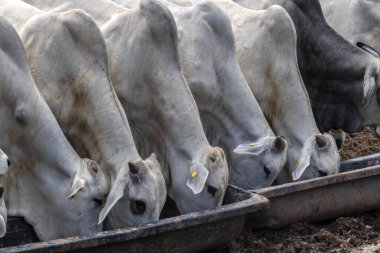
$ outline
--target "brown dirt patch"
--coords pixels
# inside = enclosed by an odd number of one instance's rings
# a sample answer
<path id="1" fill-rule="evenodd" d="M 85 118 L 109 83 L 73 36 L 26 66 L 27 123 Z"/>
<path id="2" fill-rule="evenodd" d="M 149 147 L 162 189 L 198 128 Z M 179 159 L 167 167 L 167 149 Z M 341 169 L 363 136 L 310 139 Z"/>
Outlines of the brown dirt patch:
<path id="1" fill-rule="evenodd" d="M 292 225 L 286 229 L 278 230 L 267 230 L 256 232 L 251 232 L 245 231 L 241 237 L 232 243 L 232 252 L 241 253 L 251 253 L 258 252 L 262 253 L 283 252 L 292 252 L 296 253 L 313 252 L 336 252 L 338 253 L 349 252 L 364 245 L 373 245 L 380 242 L 380 212 L 372 212 L 364 215 L 353 217 L 341 217 L 326 223 L 301 223 Z"/>
<path id="2" fill-rule="evenodd" d="M 344 143 L 340 151 L 341 161 L 345 160 L 350 159 L 357 157 L 368 155 L 380 152 L 380 139 L 373 136 L 372 132 L 369 128 L 365 128 L 364 130 L 358 133 L 347 135 Z"/>

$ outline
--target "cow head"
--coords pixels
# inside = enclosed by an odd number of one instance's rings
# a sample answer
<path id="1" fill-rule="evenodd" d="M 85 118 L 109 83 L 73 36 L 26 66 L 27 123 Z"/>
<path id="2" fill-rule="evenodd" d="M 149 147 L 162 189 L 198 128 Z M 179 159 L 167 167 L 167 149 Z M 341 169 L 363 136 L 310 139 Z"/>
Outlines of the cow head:
<path id="1" fill-rule="evenodd" d="M 230 160 L 238 167 L 229 168 L 234 171 L 234 178 L 231 178 L 231 182 L 244 188 L 250 189 L 251 188 L 258 188 L 270 186 L 280 172 L 285 167 L 288 146 L 286 140 L 282 137 L 275 137 L 267 136 L 255 142 L 239 145 L 233 150 L 234 154 L 230 154 Z M 242 168 L 246 168 L 247 171 L 242 171 Z"/>
<path id="2" fill-rule="evenodd" d="M 87 224 L 91 227 L 83 227 L 83 234 L 88 234 L 88 230 L 93 231 L 93 227 L 97 226 L 98 230 L 102 228 L 93 221 L 97 221 L 100 212 L 104 204 L 106 196 L 109 190 L 109 186 L 103 171 L 95 161 L 84 158 L 82 160 L 82 164 L 76 172 L 74 178 L 70 193 L 67 198 L 71 201 L 72 209 L 72 213 L 64 215 L 68 215 L 77 216 L 79 213 L 79 217 L 73 217 L 71 220 L 80 219 L 82 224 Z"/>
<path id="3" fill-rule="evenodd" d="M 3 177 L 8 170 L 9 170 L 10 162 L 6 154 L 1 150 L 0 151 L 0 237 L 2 237 L 5 235 L 6 231 L 7 215 L 7 211 L 4 200 L 4 195 L 3 197 L 4 192 Z"/>
<path id="4" fill-rule="evenodd" d="M 130 162 L 122 169 L 120 169 L 118 174 L 112 185 L 111 190 L 108 196 L 104 207 L 99 216 L 99 224 L 103 221 L 108 214 L 107 220 L 105 224 L 105 229 L 115 229 L 142 224 L 158 220 L 166 199 L 166 190 L 165 181 L 162 175 L 160 166 L 156 158 L 155 154 L 151 154 L 145 161 L 141 159 L 136 161 Z"/>
<path id="5" fill-rule="evenodd" d="M 372 47 L 361 42 L 358 42 L 356 45 L 363 50 L 369 54 L 377 59 L 377 62 L 372 59 L 371 64 L 367 65 L 365 73 L 363 83 L 362 90 L 363 97 L 361 103 L 362 106 L 359 110 L 364 117 L 364 125 L 368 125 L 373 127 L 375 135 L 380 138 L 380 119 L 378 116 L 380 112 L 380 91 L 379 93 L 380 81 L 379 75 L 380 69 L 380 54 Z"/>
<path id="6" fill-rule="evenodd" d="M 172 191 L 171 195 L 175 200 L 178 210 L 182 213 L 188 213 L 197 211 L 201 211 L 216 207 L 221 205 L 228 183 L 228 177 L 229 177 L 227 164 L 223 150 L 218 147 L 211 147 L 199 154 L 197 159 L 193 159 L 192 163 L 182 171 L 180 176 L 185 180 L 173 180 Z M 180 181 L 184 182 L 184 185 L 180 185 Z M 180 175 L 172 175 L 172 177 L 178 176 Z"/>
<path id="7" fill-rule="evenodd" d="M 340 158 L 336 144 L 334 139 L 331 135 L 327 134 L 313 136 L 307 139 L 303 146 L 301 155 L 295 163 L 295 168 L 293 172 L 292 171 L 293 180 L 304 179 L 309 179 L 318 177 L 323 176 L 335 174 L 339 172 L 340 162 Z"/>

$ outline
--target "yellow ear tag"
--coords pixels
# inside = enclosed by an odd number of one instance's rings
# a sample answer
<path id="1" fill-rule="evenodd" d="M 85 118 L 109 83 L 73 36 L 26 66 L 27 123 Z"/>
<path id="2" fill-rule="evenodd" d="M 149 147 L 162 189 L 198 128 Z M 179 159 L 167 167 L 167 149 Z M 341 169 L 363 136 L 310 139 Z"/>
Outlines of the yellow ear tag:
<path id="1" fill-rule="evenodd" d="M 249 147 L 253 148 L 253 147 L 256 145 L 252 143 L 248 145 L 250 146 Z"/>
<path id="2" fill-rule="evenodd" d="M 197 172 L 193 171 L 191 175 L 193 178 L 197 176 Z"/>
<path id="3" fill-rule="evenodd" d="M 300 160 L 297 160 L 296 163 L 296 167 L 299 167 L 300 163 Z"/>

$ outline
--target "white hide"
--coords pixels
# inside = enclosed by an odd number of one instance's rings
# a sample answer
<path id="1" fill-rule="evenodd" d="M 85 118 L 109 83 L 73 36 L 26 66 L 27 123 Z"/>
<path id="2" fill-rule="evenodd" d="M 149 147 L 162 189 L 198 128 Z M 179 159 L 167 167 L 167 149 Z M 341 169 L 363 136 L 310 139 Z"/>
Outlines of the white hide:
<path id="1" fill-rule="evenodd" d="M 244 8 L 228 0 L 214 0 L 213 2 L 223 9 L 230 18 L 235 37 L 236 49 L 241 69 L 250 88 L 257 100 L 273 131 L 278 135 L 285 137 L 289 145 L 286 168 L 288 172 L 280 174 L 278 182 L 283 183 L 298 179 L 307 179 L 325 175 L 330 175 L 338 172 L 340 164 L 340 157 L 335 143 L 330 135 L 320 133 L 317 127 L 313 116 L 309 99 L 298 68 L 296 53 L 296 33 L 291 18 L 281 6 L 274 6 L 262 11 L 255 11 Z"/>
<path id="2" fill-rule="evenodd" d="M 173 15 L 177 26 L 178 36 L 178 46 L 181 68 L 198 106 L 203 126 L 207 136 L 211 144 L 220 146 L 224 149 L 229 166 L 230 182 L 244 188 L 256 188 L 270 186 L 284 166 L 286 161 L 287 145 L 283 138 L 275 137 L 250 90 L 241 72 L 235 52 L 234 38 L 228 17 L 215 4 L 203 3 L 187 8 L 162 0 L 161 2 L 167 6 Z M 132 6 L 137 1 L 122 1 L 125 6 Z"/>
<path id="3" fill-rule="evenodd" d="M 28 223 L 32 225 L 39 239 L 44 240 L 80 235 L 88 235 L 102 230 L 102 226 L 97 224 L 100 211 L 102 207 L 99 202 L 103 202 L 108 191 L 108 185 L 102 170 L 94 161 L 80 158 L 66 139 L 52 113 L 33 81 L 29 70 L 23 46 L 15 30 L 8 22 L 1 17 L 0 21 L 1 29 L 0 52 L 1 86 L 1 97 L 0 114 L 3 119 L 0 124 L 1 132 L 5 133 L 0 140 L 0 145 L 4 152 L 12 159 L 12 168 L 4 177 L 5 199 L 9 215 L 23 217 Z M 76 192 L 72 199 L 66 198 Z"/>
<path id="4" fill-rule="evenodd" d="M 169 196 L 175 201 L 178 208 L 181 213 L 204 210 L 210 208 L 220 206 L 227 186 L 228 178 L 228 168 L 222 149 L 210 146 L 204 133 L 195 102 L 187 85 L 180 71 L 177 52 L 177 32 L 173 18 L 167 9 L 161 4 L 154 0 L 143 0 L 137 8 L 128 10 L 107 0 L 90 1 L 36 0 L 28 0 L 29 3 L 45 10 L 61 11 L 77 8 L 83 9 L 91 15 L 99 26 L 107 43 L 109 63 L 110 76 L 116 92 L 126 112 L 137 147 L 143 154 L 156 153 L 163 169 L 168 189 Z M 192 166 L 201 164 L 209 173 L 196 174 Z M 193 174 L 206 184 L 199 184 L 192 180 Z"/>
<path id="5" fill-rule="evenodd" d="M 103 222 L 106 216 L 110 212 L 107 228 L 112 229 L 141 224 L 157 220 L 166 199 L 166 186 L 158 163 L 154 156 L 144 160 L 139 155 L 133 139 L 131 130 L 124 111 L 114 91 L 108 75 L 108 67 L 106 47 L 105 42 L 100 30 L 90 16 L 79 9 L 61 13 L 47 13 L 21 1 L 11 0 L 1 0 L 0 13 L 10 21 L 16 27 L 24 44 L 31 72 L 36 83 L 62 128 L 65 134 L 79 155 L 90 157 L 98 162 L 108 175 L 111 187 L 110 193 L 99 218 L 99 223 Z M 132 206 L 137 201 L 143 202 L 146 210 L 141 213 L 136 214 L 131 210 Z M 134 176 L 130 169 L 131 165 L 136 167 L 139 175 L 139 180 L 131 180 Z"/>

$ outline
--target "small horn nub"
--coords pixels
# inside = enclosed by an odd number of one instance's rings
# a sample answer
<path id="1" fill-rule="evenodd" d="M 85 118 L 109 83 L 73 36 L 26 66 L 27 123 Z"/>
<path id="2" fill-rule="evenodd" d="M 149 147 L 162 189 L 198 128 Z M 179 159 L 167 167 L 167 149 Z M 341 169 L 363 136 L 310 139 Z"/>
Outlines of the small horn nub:
<path id="1" fill-rule="evenodd" d="M 316 135 L 316 144 L 318 148 L 323 148 L 327 146 L 328 144 L 328 138 L 326 136 L 320 135 Z"/>
<path id="2" fill-rule="evenodd" d="M 273 148 L 277 151 L 284 151 L 286 147 L 287 144 L 285 139 L 283 137 L 279 136 L 280 137 L 276 137 L 273 142 Z"/>
<path id="3" fill-rule="evenodd" d="M 209 158 L 213 164 L 215 162 L 217 158 L 217 154 L 214 152 L 212 152 L 209 156 Z"/>
<path id="4" fill-rule="evenodd" d="M 129 162 L 128 164 L 130 172 L 130 173 L 135 175 L 139 173 L 139 167 L 137 166 L 138 165 L 132 162 Z"/>

